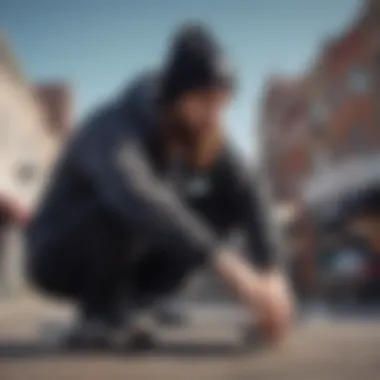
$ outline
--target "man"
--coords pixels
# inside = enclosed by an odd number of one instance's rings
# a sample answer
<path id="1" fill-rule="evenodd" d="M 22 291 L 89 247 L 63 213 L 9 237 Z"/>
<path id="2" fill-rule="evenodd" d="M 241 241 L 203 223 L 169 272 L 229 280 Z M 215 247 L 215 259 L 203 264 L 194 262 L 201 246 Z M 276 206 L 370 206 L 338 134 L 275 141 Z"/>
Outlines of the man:
<path id="1" fill-rule="evenodd" d="M 28 231 L 30 277 L 35 284 L 49 293 L 73 298 L 81 314 L 81 332 L 95 320 L 117 329 L 126 324 L 125 319 L 131 309 L 150 306 L 156 300 L 177 290 L 184 279 L 200 266 L 209 264 L 255 315 L 257 310 L 261 313 L 263 329 L 272 337 L 278 337 L 284 332 L 289 319 L 290 305 L 282 277 L 279 273 L 263 225 L 262 205 L 249 177 L 221 134 L 222 115 L 232 95 L 233 80 L 221 50 L 207 30 L 199 26 L 187 26 L 177 34 L 162 71 L 145 75 L 129 87 L 126 94 L 104 106 L 88 119 L 71 140 L 58 163 L 48 190 Z M 254 266 L 241 257 L 233 255 L 230 248 L 223 247 L 223 239 L 234 226 L 245 231 Z"/>

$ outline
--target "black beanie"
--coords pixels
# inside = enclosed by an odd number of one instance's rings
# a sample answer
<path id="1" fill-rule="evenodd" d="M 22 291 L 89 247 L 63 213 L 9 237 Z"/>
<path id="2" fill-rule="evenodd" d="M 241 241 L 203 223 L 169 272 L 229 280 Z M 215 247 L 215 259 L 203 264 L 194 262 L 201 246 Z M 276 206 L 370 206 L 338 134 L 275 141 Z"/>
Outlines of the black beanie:
<path id="1" fill-rule="evenodd" d="M 232 89 L 234 80 L 231 72 L 221 48 L 213 36 L 206 27 L 199 25 L 187 25 L 180 30 L 175 36 L 171 46 L 166 64 L 164 68 L 161 92 L 161 100 L 165 103 L 175 100 L 182 94 L 186 92 L 216 87 Z"/>

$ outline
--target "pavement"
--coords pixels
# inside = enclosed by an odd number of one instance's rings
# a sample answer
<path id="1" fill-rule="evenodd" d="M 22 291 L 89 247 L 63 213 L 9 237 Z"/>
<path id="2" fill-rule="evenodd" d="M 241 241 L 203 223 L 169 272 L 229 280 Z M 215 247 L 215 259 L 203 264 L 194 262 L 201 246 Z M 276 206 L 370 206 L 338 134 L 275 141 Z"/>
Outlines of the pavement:
<path id="1" fill-rule="evenodd" d="M 106 354 L 70 354 L 59 351 L 54 345 L 54 340 L 49 332 L 55 331 L 55 326 L 67 324 L 73 312 L 67 305 L 54 305 L 34 299 L 29 298 L 22 300 L 0 302 L 0 380 L 45 379 L 159 379 L 256 380 L 378 380 L 380 371 L 380 317 L 367 319 L 359 317 L 342 319 L 317 315 L 308 319 L 295 328 L 290 338 L 280 349 L 245 352 L 241 349 L 241 320 L 230 310 L 219 308 L 208 309 L 200 305 L 194 313 L 193 323 L 186 328 L 160 330 L 158 347 L 151 352 L 140 354 L 112 353 Z M 230 315 L 223 320 L 222 315 Z"/>

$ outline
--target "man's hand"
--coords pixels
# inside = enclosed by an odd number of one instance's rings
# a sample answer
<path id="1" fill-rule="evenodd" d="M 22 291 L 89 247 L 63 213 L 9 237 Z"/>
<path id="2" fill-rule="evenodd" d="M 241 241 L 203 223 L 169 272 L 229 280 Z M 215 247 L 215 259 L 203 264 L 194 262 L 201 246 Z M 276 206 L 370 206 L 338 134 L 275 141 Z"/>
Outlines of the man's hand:
<path id="1" fill-rule="evenodd" d="M 272 272 L 262 273 L 256 270 L 242 257 L 231 254 L 226 251 L 214 257 L 214 266 L 221 278 L 236 294 L 239 299 L 245 304 L 252 316 L 252 319 L 258 319 L 259 325 L 267 338 L 272 341 L 277 342 L 284 338 L 291 322 L 293 310 L 291 293 L 284 276 L 279 272 Z"/>
<path id="2" fill-rule="evenodd" d="M 258 302 L 257 309 L 259 321 L 259 325 L 267 338 L 276 342 L 282 340 L 285 336 L 290 326 L 293 315 L 293 298 L 290 289 L 284 276 L 279 272 L 273 272 L 269 273 L 261 274 L 262 286 L 264 290 L 264 295 L 261 301 Z M 256 300 L 252 300 L 253 304 Z"/>

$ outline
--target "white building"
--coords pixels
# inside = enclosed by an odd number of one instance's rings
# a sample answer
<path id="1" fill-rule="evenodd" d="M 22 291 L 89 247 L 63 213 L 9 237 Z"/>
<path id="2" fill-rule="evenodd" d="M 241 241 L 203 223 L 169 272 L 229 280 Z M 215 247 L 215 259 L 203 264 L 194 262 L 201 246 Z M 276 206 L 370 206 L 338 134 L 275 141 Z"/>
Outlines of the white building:
<path id="1" fill-rule="evenodd" d="M 13 286 L 11 282 L 18 281 L 14 271 L 20 268 L 19 262 L 21 255 L 22 247 L 20 235 L 22 230 L 20 215 L 25 212 L 31 213 L 49 175 L 49 171 L 60 143 L 60 138 L 49 131 L 45 115 L 37 99 L 34 95 L 33 89 L 21 72 L 19 67 L 4 38 L 0 37 L 0 291 Z"/>

